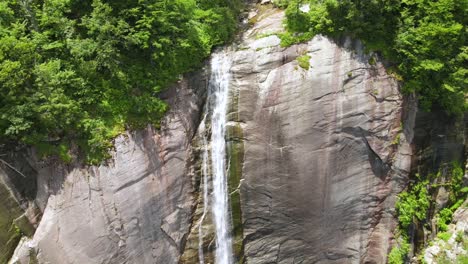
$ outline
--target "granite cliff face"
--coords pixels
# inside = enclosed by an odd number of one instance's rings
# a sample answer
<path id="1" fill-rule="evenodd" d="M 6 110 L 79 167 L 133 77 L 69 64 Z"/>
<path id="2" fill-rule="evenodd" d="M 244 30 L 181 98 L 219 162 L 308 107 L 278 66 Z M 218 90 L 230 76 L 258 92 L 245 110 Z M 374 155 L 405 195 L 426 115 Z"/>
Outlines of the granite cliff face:
<path id="1" fill-rule="evenodd" d="M 238 94 L 237 119 L 243 131 L 244 149 L 244 162 L 242 171 L 241 206 L 244 235 L 244 253 L 247 263 L 384 263 L 391 243 L 392 231 L 395 226 L 392 214 L 395 193 L 400 191 L 410 169 L 410 158 L 411 150 L 407 142 L 411 139 L 412 120 L 408 118 L 405 123 L 408 128 L 405 132 L 401 126 L 403 99 L 398 90 L 398 83 L 386 73 L 383 65 L 363 53 L 363 48 L 359 43 L 346 40 L 338 44 L 319 35 L 307 43 L 286 48 L 281 48 L 275 35 L 256 40 L 256 36 L 270 35 L 272 28 L 280 28 L 283 14 L 278 12 L 271 15 L 247 32 L 243 44 L 250 48 L 234 53 L 232 90 Z M 299 61 L 301 57 L 309 58 L 310 67 L 301 67 Z"/>
<path id="2" fill-rule="evenodd" d="M 282 31 L 283 11 L 267 7 L 263 12 L 252 12 L 249 16 L 254 23 L 226 52 L 232 60 L 229 94 L 227 133 L 229 184 L 234 250 L 237 260 L 246 263 L 384 263 L 393 242 L 395 196 L 406 186 L 414 158 L 413 136 L 417 110 L 416 103 L 411 96 L 404 99 L 398 89 L 398 83 L 388 74 L 376 55 L 366 53 L 359 42 L 346 39 L 335 41 L 318 35 L 308 42 L 284 48 L 275 34 Z M 158 131 L 152 127 L 116 138 L 114 156 L 106 165 L 86 167 L 76 164 L 64 165 L 57 161 L 44 162 L 36 159 L 32 152 L 16 152 L 4 158 L 24 176 L 4 165 L 0 171 L 0 197 L 8 202 L 0 206 L 0 242 L 9 241 L 10 245 L 0 247 L 2 256 L 9 255 L 20 237 L 14 226 L 30 237 L 19 242 L 11 263 L 200 263 L 200 247 L 206 263 L 213 263 L 214 229 L 210 211 L 204 212 L 203 182 L 200 169 L 203 135 L 209 133 L 209 127 L 199 127 L 206 98 L 207 72 L 199 71 L 185 78 L 164 94 L 171 108 Z M 201 229 L 204 233 L 203 238 L 198 237 Z"/>
<path id="3" fill-rule="evenodd" d="M 398 84 L 372 56 L 364 54 L 364 48 L 357 42 L 346 40 L 339 44 L 319 35 L 307 43 L 286 48 L 280 47 L 280 39 L 274 34 L 282 30 L 283 12 L 272 9 L 266 12 L 250 15 L 257 22 L 228 53 L 232 58 L 228 133 L 231 186 L 231 196 L 235 247 L 238 259 L 250 263 L 384 263 L 391 246 L 393 231 L 396 225 L 392 214 L 396 195 L 404 186 L 411 168 L 411 142 L 416 102 L 404 102 L 398 90 Z M 198 227 L 194 227 L 189 237 L 184 263 L 197 263 Z M 199 224 L 201 210 L 196 210 L 195 223 Z M 205 241 L 204 251 L 211 253 L 209 241 Z M 298 61 L 307 57 L 306 67 Z M 411 112 L 403 113 L 403 104 Z M 200 195 L 198 207 L 204 203 Z M 206 230 L 210 230 L 210 223 L 206 223 Z M 205 252 L 205 261 L 210 261 Z M 400 124 L 405 121 L 405 128 Z"/>
<path id="4" fill-rule="evenodd" d="M 191 154 L 191 140 L 198 124 L 205 85 L 204 74 L 200 73 L 191 78 L 187 78 L 166 93 L 171 109 L 164 120 L 160 130 L 149 128 L 117 138 L 115 144 L 116 148 L 111 161 L 106 165 L 87 167 L 56 165 L 59 163 L 43 164 L 39 161 L 30 160 L 37 179 L 37 196 L 36 201 L 43 216 L 32 239 L 22 241 L 13 258 L 11 263 L 176 263 L 184 246 L 184 240 L 189 228 L 192 211 Z"/>

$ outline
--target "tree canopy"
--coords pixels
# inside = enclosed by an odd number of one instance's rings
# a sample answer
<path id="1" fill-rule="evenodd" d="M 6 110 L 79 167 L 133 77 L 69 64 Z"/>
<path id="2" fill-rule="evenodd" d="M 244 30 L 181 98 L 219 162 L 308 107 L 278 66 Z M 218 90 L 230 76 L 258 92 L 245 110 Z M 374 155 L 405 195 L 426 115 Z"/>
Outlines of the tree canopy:
<path id="1" fill-rule="evenodd" d="M 44 155 L 56 154 L 66 160 L 70 159 L 69 150 L 72 145 L 79 146 L 89 163 L 97 163 L 106 157 L 112 139 L 127 127 L 136 128 L 149 124 L 157 124 L 168 106 L 157 97 L 160 91 L 179 78 L 180 74 L 194 69 L 208 56 L 213 46 L 223 43 L 231 37 L 235 30 L 240 0 L 141 0 L 135 1 L 109 0 L 0 0 L 0 126 L 1 144 L 15 143 L 33 145 Z"/>

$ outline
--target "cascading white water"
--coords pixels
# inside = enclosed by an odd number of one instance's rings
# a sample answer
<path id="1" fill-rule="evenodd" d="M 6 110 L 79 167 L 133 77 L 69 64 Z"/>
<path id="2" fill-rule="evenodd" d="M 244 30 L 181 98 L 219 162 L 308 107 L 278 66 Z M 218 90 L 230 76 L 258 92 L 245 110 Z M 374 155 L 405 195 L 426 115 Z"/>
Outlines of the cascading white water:
<path id="1" fill-rule="evenodd" d="M 207 145 L 207 140 L 204 142 L 205 146 L 205 151 L 203 155 L 203 167 L 204 201 L 208 200 L 206 175 L 211 171 L 213 188 L 211 198 L 211 209 L 215 226 L 216 236 L 216 246 L 215 259 L 217 264 L 229 264 L 233 263 L 232 239 L 230 233 L 231 218 L 229 216 L 228 189 L 227 183 L 226 160 L 225 161 L 226 151 L 225 133 L 226 125 L 226 116 L 228 100 L 228 92 L 230 76 L 229 71 L 231 64 L 229 56 L 224 51 L 213 55 L 211 62 L 211 68 L 212 72 L 210 77 L 208 98 L 209 102 L 208 107 L 211 112 L 211 170 L 208 170 L 209 163 Z M 204 211 L 202 219 L 206 213 L 207 202 L 204 202 Z M 200 253 L 200 263 L 203 263 L 202 257 L 204 252 Z M 199 237 L 203 238 L 201 232 Z M 199 231 L 202 232 L 201 225 Z"/>
<path id="2" fill-rule="evenodd" d="M 208 173 L 209 159 L 208 140 L 206 130 L 206 114 L 200 124 L 200 131 L 202 135 L 202 143 L 204 147 L 203 151 L 202 162 L 202 177 L 203 199 L 203 212 L 199 222 L 198 228 L 199 234 L 199 247 L 198 249 L 200 264 L 204 264 L 203 240 L 203 232 L 202 225 L 207 213 L 208 209 Z"/>

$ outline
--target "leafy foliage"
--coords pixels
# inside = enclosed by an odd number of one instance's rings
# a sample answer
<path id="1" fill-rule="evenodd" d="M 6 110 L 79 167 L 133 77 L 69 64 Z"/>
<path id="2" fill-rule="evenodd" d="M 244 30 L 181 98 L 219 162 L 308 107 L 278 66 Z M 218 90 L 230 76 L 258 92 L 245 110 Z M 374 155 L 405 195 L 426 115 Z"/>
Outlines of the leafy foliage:
<path id="1" fill-rule="evenodd" d="M 407 257 L 408 252 L 409 254 L 410 245 L 407 240 L 409 240 L 407 238 L 403 238 L 401 243 L 397 246 L 392 248 L 388 256 L 388 263 L 391 264 L 404 264 Z"/>
<path id="2" fill-rule="evenodd" d="M 368 1 L 354 0 L 289 0 L 286 11 L 287 19 L 286 23 L 288 30 L 292 32 L 306 32 L 311 35 L 323 34 L 335 37 L 346 35 L 361 39 L 370 49 L 382 52 L 385 57 L 393 62 L 397 67 L 404 82 L 404 90 L 408 92 L 417 92 L 422 106 L 428 110 L 435 106 L 440 106 L 450 113 L 459 114 L 466 110 L 465 94 L 468 90 L 468 49 L 467 40 L 468 0 L 443 0 L 439 1 L 421 0 L 372 0 Z M 300 10 L 301 4 L 310 4 L 310 9 L 307 13 Z M 284 38 L 285 45 L 295 43 L 289 38 Z M 298 33 L 289 33 L 295 37 Z"/>
<path id="3" fill-rule="evenodd" d="M 297 60 L 300 67 L 306 70 L 309 70 L 310 66 L 310 62 L 311 56 L 310 56 L 306 54 L 298 57 L 297 56 Z"/>
<path id="4" fill-rule="evenodd" d="M 407 229 L 411 223 L 412 223 L 416 220 L 424 220 L 426 216 L 431 203 L 430 198 L 427 187 L 429 184 L 429 180 L 422 180 L 418 174 L 417 177 L 417 182 L 411 186 L 408 191 L 403 192 L 398 195 L 398 199 L 396 204 L 396 208 L 398 215 L 398 219 L 402 228 Z"/>
<path id="5" fill-rule="evenodd" d="M 0 133 L 3 143 L 13 142 L 34 145 L 46 155 L 55 154 L 69 161 L 68 149 L 73 145 L 78 145 L 86 154 L 88 162 L 96 163 L 106 157 L 108 149 L 112 146 L 110 140 L 124 130 L 126 126 L 133 128 L 141 127 L 149 123 L 157 125 L 168 106 L 157 97 L 160 91 L 179 78 L 180 74 L 191 70 L 198 66 L 210 52 L 212 47 L 228 40 L 234 32 L 240 1 L 216 0 L 157 0 L 153 1 L 61 0 L 2 0 L 0 5 Z"/>
<path id="6" fill-rule="evenodd" d="M 278 36 L 281 40 L 281 44 L 279 44 L 283 47 L 286 47 L 299 43 L 310 40 L 313 36 L 312 34 L 308 32 L 302 33 L 297 33 L 293 34 L 289 32 L 285 32 L 283 33 L 278 33 Z"/>
<path id="7" fill-rule="evenodd" d="M 437 224 L 439 231 L 446 231 L 449 223 L 451 222 L 453 214 L 463 203 L 466 200 L 468 192 L 468 188 L 463 186 L 463 179 L 464 173 L 462 168 L 458 163 L 453 163 L 450 173 L 450 177 L 445 185 L 449 192 L 449 201 L 448 207 L 442 209 L 437 215 Z"/>
<path id="8" fill-rule="evenodd" d="M 402 245 L 393 249 L 389 256 L 389 263 L 404 263 L 404 259 L 409 251 L 405 251 L 405 243 L 409 243 L 409 237 L 408 232 L 413 224 L 421 226 L 429 222 L 431 216 L 429 212 L 434 212 L 436 203 L 433 199 L 434 195 L 438 190 L 438 188 L 444 187 L 449 193 L 449 200 L 445 208 L 442 208 L 436 215 L 438 231 L 439 231 L 438 237 L 443 240 L 448 240 L 452 234 L 446 233 L 448 225 L 452 220 L 453 213 L 460 207 L 467 197 L 467 188 L 463 186 L 463 180 L 464 172 L 461 166 L 456 162 L 447 165 L 446 175 L 442 174 L 442 169 L 435 175 L 431 174 L 424 176 L 417 174 L 413 182 L 408 186 L 407 190 L 399 194 L 395 205 L 400 227 L 398 231 L 401 235 L 402 239 Z M 436 184 L 430 184 L 434 182 L 440 182 Z"/>
<path id="9" fill-rule="evenodd" d="M 451 238 L 452 234 L 448 232 L 441 232 L 437 234 L 437 237 L 446 242 Z"/>
<path id="10" fill-rule="evenodd" d="M 437 225 L 440 231 L 446 231 L 448 227 L 448 224 L 451 220 L 453 215 L 453 211 L 449 208 L 444 208 L 438 213 L 437 224 Z"/>

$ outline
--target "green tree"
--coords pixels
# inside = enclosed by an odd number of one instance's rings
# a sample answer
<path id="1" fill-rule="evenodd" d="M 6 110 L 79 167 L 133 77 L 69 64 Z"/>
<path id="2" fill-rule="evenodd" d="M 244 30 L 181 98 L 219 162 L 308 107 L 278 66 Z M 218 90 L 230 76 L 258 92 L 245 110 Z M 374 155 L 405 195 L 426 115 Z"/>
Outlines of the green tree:
<path id="1" fill-rule="evenodd" d="M 26 144 L 35 146 L 45 155 L 58 155 L 70 161 L 69 150 L 72 145 L 79 146 L 90 163 L 97 163 L 108 156 L 107 151 L 112 146 L 111 139 L 127 128 L 138 128 L 148 124 L 157 124 L 168 107 L 157 95 L 167 86 L 178 79 L 180 75 L 199 66 L 215 46 L 229 40 L 235 31 L 237 16 L 240 9 L 240 1 L 218 0 L 214 1 L 198 0 L 113 1 L 101 0 L 2 0 L 0 4 L 0 124 L 1 144 Z"/>

